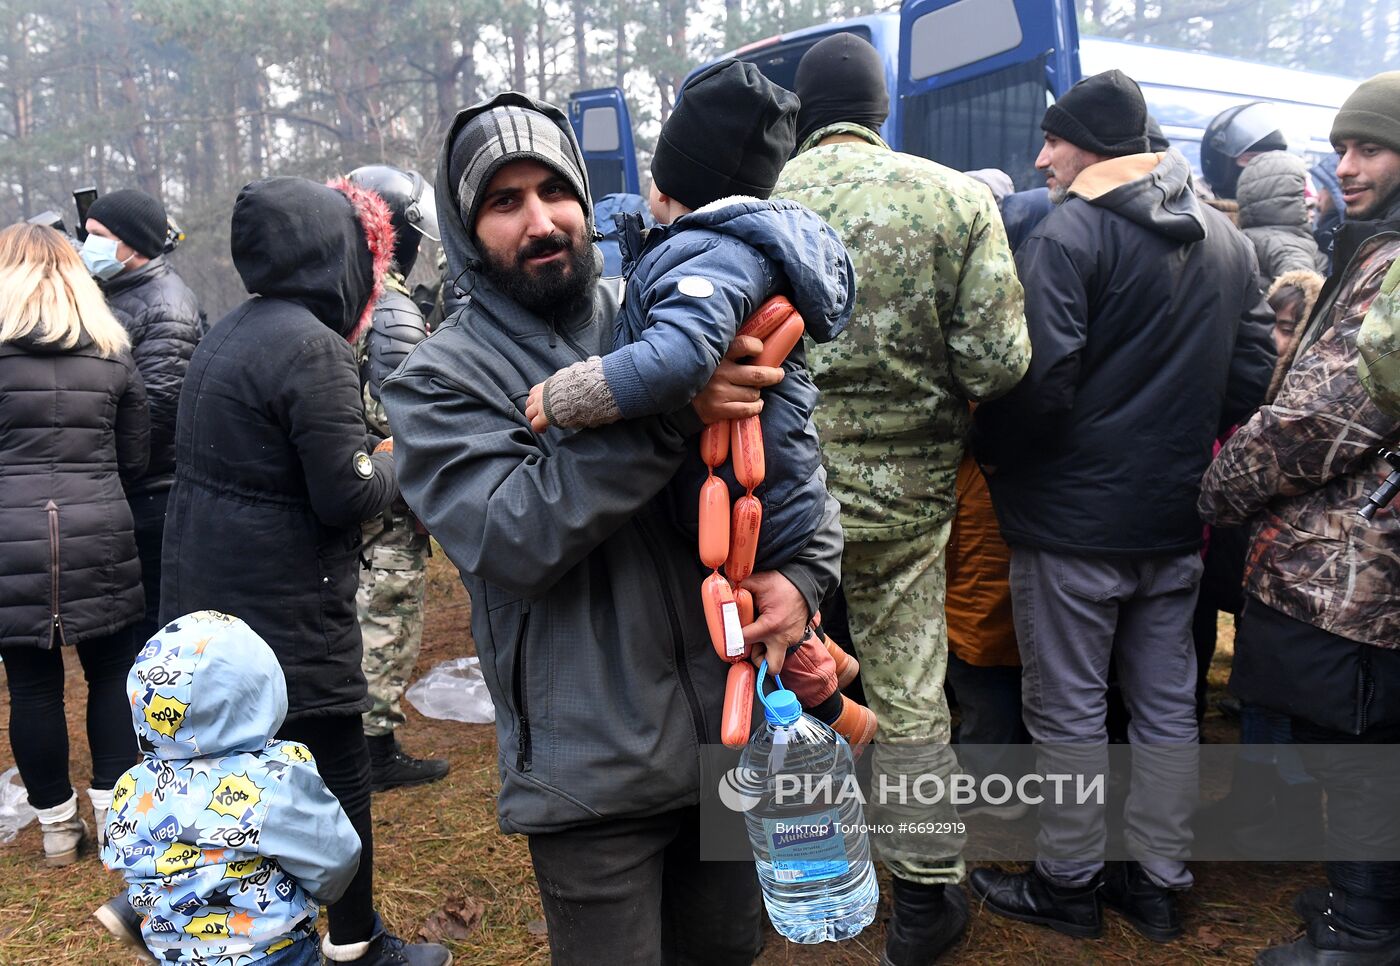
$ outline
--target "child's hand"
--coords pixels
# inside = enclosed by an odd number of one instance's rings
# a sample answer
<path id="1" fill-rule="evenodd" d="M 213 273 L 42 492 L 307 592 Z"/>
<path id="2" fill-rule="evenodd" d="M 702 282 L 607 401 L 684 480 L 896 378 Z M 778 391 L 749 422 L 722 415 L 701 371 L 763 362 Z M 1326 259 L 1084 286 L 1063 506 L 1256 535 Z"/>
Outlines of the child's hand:
<path id="1" fill-rule="evenodd" d="M 532 430 L 537 433 L 543 433 L 550 424 L 543 410 L 543 394 L 544 382 L 532 386 L 529 394 L 525 413 L 530 422 Z"/>

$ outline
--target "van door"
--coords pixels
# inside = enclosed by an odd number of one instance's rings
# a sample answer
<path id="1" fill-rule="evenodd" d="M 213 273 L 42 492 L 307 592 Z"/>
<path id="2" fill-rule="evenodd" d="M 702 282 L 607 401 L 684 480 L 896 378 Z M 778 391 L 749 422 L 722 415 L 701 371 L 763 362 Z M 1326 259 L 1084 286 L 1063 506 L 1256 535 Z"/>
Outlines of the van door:
<path id="1" fill-rule="evenodd" d="M 1044 184 L 1034 170 L 1034 160 L 1044 140 L 1039 127 L 1046 107 L 1079 79 L 1078 32 L 1071 0 L 907 0 L 901 11 L 897 83 L 900 102 L 899 148 L 962 171 L 995 166 L 1010 174 L 1019 191 Z"/>
<path id="2" fill-rule="evenodd" d="M 623 192 L 638 195 L 640 186 L 630 115 L 621 89 L 615 87 L 576 92 L 569 97 L 568 117 L 584 156 L 592 195 L 595 201 L 605 195 Z"/>

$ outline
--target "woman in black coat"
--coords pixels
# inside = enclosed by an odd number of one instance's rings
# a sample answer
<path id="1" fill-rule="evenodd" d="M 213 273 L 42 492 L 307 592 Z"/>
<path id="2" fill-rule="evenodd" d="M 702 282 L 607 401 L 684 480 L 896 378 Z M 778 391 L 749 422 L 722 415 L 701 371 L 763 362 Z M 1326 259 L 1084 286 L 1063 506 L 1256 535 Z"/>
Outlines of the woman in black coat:
<path id="1" fill-rule="evenodd" d="M 15 760 L 41 824 L 47 864 L 73 863 L 86 832 L 69 779 L 61 646 L 74 646 L 88 683 L 87 729 L 93 764 L 90 795 L 101 835 L 115 782 L 138 758 L 124 684 L 139 642 L 131 630 L 145 607 L 132 520 L 123 487 L 145 471 L 148 447 L 146 395 L 130 354 L 127 334 L 107 308 L 100 291 L 63 235 L 48 228 L 25 224 L 0 230 L 0 516 L 0 645 L 10 697 L 10 738 Z"/>
<path id="2" fill-rule="evenodd" d="M 182 386 L 175 440 L 176 478 L 170 497 L 164 537 L 160 610 L 162 622 L 204 608 L 243 618 L 271 647 L 286 675 L 289 713 L 278 737 L 307 744 L 327 785 L 340 801 L 362 841 L 360 869 L 344 897 L 329 906 L 327 951 L 336 962 L 380 962 L 400 941 L 385 933 L 373 909 L 369 761 L 360 715 L 370 707 L 355 606 L 362 522 L 384 511 L 397 496 L 392 450 L 366 435 L 360 384 L 352 343 L 368 322 L 394 247 L 389 209 L 378 195 L 340 180 L 329 187 L 298 178 L 275 178 L 249 183 L 236 200 L 230 237 L 233 261 L 251 297 L 217 322 L 200 341 Z M 413 963 L 447 962 L 445 948 L 441 958 L 412 958 Z"/>

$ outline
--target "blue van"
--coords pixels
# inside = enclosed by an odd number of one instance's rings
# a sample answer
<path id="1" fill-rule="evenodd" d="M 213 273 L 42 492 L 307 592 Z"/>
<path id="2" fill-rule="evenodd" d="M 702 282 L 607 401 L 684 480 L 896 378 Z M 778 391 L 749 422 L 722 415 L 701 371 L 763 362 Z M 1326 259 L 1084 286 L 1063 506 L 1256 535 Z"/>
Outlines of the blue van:
<path id="1" fill-rule="evenodd" d="M 1084 76 L 1117 67 L 1140 82 L 1149 108 L 1171 141 L 1199 168 L 1199 143 L 1209 119 L 1228 106 L 1260 100 L 1274 103 L 1292 149 L 1313 156 L 1331 152 L 1328 138 L 1334 113 L 1359 81 L 1336 76 L 1263 65 L 1213 55 L 1091 37 L 1080 38 L 1071 0 L 907 0 L 899 10 L 816 26 L 760 40 L 723 55 L 753 62 L 774 82 L 791 89 L 800 57 L 817 42 L 837 32 L 854 32 L 871 42 L 884 57 L 892 111 L 880 134 L 896 149 L 929 158 L 960 171 L 994 166 L 1010 173 L 1019 190 L 1044 184 L 1032 165 L 1044 140 L 1039 125 L 1046 106 Z M 607 183 L 637 178 L 635 157 L 618 150 L 596 156 L 599 167 L 616 166 Z M 611 106 L 620 125 L 628 125 L 620 91 Z"/>

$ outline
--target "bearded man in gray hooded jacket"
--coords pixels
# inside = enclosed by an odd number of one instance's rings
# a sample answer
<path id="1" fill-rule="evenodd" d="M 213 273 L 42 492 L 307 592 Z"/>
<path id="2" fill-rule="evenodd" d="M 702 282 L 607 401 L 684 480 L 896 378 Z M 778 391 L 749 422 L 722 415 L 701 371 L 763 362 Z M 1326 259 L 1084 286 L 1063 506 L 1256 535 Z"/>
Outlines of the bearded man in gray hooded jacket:
<path id="1" fill-rule="evenodd" d="M 529 838 L 555 963 L 751 962 L 759 947 L 759 891 L 752 864 L 699 861 L 700 745 L 717 744 L 727 666 L 713 654 L 699 600 L 703 571 L 695 547 L 671 522 L 661 495 L 705 421 L 756 414 L 759 387 L 779 381 L 780 371 L 725 362 L 691 408 L 578 432 L 552 428 L 536 436 L 524 412 L 530 388 L 558 370 L 611 350 L 617 302 L 602 286 L 584 163 L 564 115 L 555 108 L 510 91 L 458 114 L 440 157 L 438 209 L 450 277 L 466 295 L 464 304 L 383 384 L 405 499 L 458 567 L 472 598 L 473 634 L 497 715 L 500 828 Z M 794 644 L 838 575 L 840 551 L 839 508 L 829 498 L 816 538 L 783 570 L 750 577 L 762 617 L 745 629 L 746 640 Z M 733 355 L 757 351 L 741 343 Z"/>

